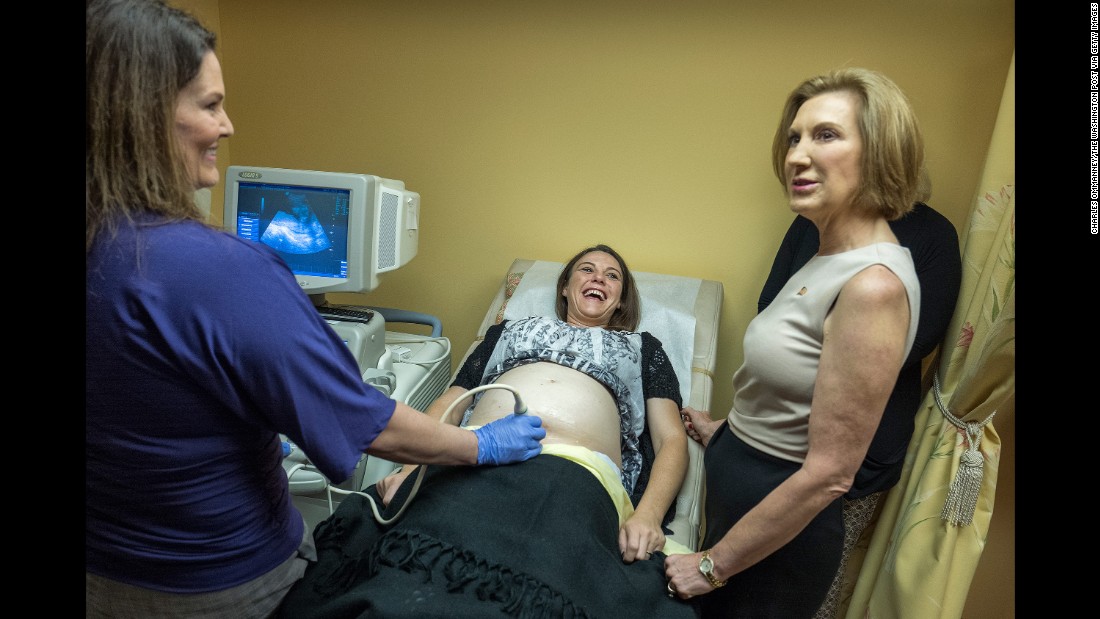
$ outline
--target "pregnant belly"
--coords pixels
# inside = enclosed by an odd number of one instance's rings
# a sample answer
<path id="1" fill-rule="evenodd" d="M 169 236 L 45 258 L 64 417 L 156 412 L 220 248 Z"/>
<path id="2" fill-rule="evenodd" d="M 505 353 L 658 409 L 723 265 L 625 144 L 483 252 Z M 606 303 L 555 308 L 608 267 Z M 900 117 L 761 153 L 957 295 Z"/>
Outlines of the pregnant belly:
<path id="1" fill-rule="evenodd" d="M 543 444 L 560 443 L 582 446 L 607 455 L 616 465 L 621 467 L 620 426 L 617 406 L 611 394 L 601 383 L 579 371 L 550 362 L 536 362 L 517 367 L 501 375 L 496 382 L 512 386 L 518 391 L 528 408 L 528 413 L 540 416 L 547 434 Z M 482 395 L 469 421 L 473 425 L 483 425 L 511 413 L 514 409 L 514 397 L 510 391 L 502 389 L 490 389 Z"/>

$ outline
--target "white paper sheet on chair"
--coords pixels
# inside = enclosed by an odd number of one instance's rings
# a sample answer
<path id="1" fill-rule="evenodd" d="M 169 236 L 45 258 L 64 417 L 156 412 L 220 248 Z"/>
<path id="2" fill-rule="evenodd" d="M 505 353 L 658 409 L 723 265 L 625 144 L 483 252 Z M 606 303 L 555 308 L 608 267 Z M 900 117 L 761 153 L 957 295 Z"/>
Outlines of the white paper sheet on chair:
<path id="1" fill-rule="evenodd" d="M 633 272 L 642 300 L 642 316 L 638 331 L 648 331 L 661 341 L 676 372 L 683 401 L 688 403 L 691 387 L 691 373 L 695 328 L 694 308 L 702 280 L 694 278 L 639 272 Z M 529 316 L 555 316 L 556 285 L 563 263 L 536 261 L 525 273 L 505 308 L 504 319 L 512 320 Z"/>

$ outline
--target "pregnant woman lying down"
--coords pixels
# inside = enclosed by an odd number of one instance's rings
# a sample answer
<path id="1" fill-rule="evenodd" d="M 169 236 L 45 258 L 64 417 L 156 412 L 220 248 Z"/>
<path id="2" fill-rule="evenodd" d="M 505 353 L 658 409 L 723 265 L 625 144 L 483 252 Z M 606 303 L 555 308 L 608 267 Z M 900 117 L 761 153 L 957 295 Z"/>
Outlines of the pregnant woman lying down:
<path id="1" fill-rule="evenodd" d="M 413 500 L 394 526 L 378 525 L 359 496 L 351 495 L 315 532 L 320 560 L 288 597 L 285 616 L 343 614 L 369 609 L 391 616 L 425 616 L 438 610 L 450 616 L 484 616 L 487 611 L 546 617 L 603 616 L 694 617 L 690 603 L 668 597 L 662 561 L 666 553 L 691 552 L 664 535 L 688 463 L 687 438 L 679 414 L 682 403 L 677 377 L 660 341 L 647 332 L 635 332 L 640 318 L 640 301 L 634 280 L 620 256 L 605 244 L 581 250 L 563 269 L 558 281 L 557 317 L 532 317 L 495 324 L 467 359 L 450 386 L 426 412 L 439 419 L 460 399 L 445 421 L 473 428 L 514 412 L 515 396 L 506 388 L 467 393 L 483 384 L 500 383 L 516 388 L 530 414 L 538 414 L 546 431 L 542 454 L 521 465 L 494 467 L 491 473 L 430 465 Z M 407 465 L 372 488 L 394 514 L 403 504 L 416 480 L 416 467 Z"/>
<path id="2" fill-rule="evenodd" d="M 635 512 L 624 524 L 618 540 L 625 561 L 640 560 L 665 545 L 664 525 L 674 516 L 674 501 L 684 477 L 688 461 L 686 435 L 679 416 L 681 400 L 677 378 L 660 341 L 647 332 L 635 333 L 642 311 L 634 278 L 620 256 L 609 246 L 599 245 L 580 251 L 562 269 L 556 289 L 560 291 L 556 304 L 558 318 L 532 317 L 491 326 L 484 339 L 470 355 L 449 388 L 429 407 L 428 414 L 440 418 L 452 403 L 480 384 L 501 383 L 517 388 L 530 412 L 541 416 L 547 435 L 542 445 L 560 444 L 582 446 L 607 457 L 617 467 Z M 502 388 L 475 394 L 465 407 L 451 412 L 448 422 L 467 426 L 481 426 L 514 411 L 514 395 Z M 379 491 L 388 500 L 415 467 L 405 467 L 392 479 L 379 481 Z"/>

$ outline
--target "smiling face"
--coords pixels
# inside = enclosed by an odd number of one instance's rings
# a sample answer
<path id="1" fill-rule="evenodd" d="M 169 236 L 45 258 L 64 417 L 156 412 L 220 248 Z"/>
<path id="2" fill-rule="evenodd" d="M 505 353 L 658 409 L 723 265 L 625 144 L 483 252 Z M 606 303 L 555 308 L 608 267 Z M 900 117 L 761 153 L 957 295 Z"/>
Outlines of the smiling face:
<path id="1" fill-rule="evenodd" d="M 851 91 L 836 91 L 821 94 L 806 100 L 797 111 L 788 133 L 788 149 L 785 161 L 785 174 L 791 210 L 812 220 L 826 217 L 849 206 L 860 189 L 863 145 L 857 117 L 861 99 Z"/>
<path id="2" fill-rule="evenodd" d="M 619 306 L 623 287 L 623 269 L 619 262 L 610 254 L 600 251 L 592 251 L 584 255 L 575 263 L 561 294 L 567 300 L 566 322 L 576 326 L 591 327 L 608 325 L 613 314 Z"/>
<path id="3" fill-rule="evenodd" d="M 220 65 L 214 53 L 209 51 L 203 59 L 199 74 L 185 86 L 178 95 L 175 116 L 176 135 L 195 189 L 207 188 L 216 185 L 219 179 L 219 172 L 216 166 L 216 153 L 219 140 L 233 135 L 233 126 L 223 106 L 225 91 Z"/>

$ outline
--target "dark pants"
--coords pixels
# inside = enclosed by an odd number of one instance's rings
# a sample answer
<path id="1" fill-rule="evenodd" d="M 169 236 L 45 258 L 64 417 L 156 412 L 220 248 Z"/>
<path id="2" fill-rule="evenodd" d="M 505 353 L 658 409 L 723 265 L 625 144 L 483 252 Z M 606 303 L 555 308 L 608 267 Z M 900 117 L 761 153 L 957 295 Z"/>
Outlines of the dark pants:
<path id="1" fill-rule="evenodd" d="M 704 617 L 738 618 L 810 619 L 817 611 L 828 591 L 841 560 L 844 537 L 842 501 L 839 497 L 818 515 L 791 541 L 758 563 L 730 578 L 725 586 L 698 598 Z M 765 454 L 749 446 L 731 432 L 727 424 L 722 424 L 711 439 L 704 455 L 706 477 L 705 532 L 702 548 L 711 548 L 751 509 L 802 465 Z"/>

